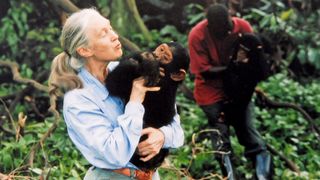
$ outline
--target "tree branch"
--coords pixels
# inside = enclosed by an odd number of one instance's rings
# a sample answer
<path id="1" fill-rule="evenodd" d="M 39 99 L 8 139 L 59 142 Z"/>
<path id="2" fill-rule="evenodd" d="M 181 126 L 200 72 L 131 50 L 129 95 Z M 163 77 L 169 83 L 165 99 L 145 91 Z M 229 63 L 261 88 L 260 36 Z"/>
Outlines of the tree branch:
<path id="1" fill-rule="evenodd" d="M 25 95 L 26 94 L 30 92 L 35 88 L 40 90 L 43 91 L 48 92 L 48 87 L 41 84 L 34 80 L 25 78 L 22 78 L 18 70 L 19 70 L 19 67 L 17 63 L 9 61 L 4 61 L 0 60 L 0 66 L 5 66 L 10 68 L 13 76 L 13 79 L 18 82 L 21 82 L 27 84 L 31 84 L 18 93 L 15 94 L 14 99 L 10 104 L 9 108 L 6 108 L 7 113 L 10 120 L 13 121 L 12 118 L 9 113 L 13 111 L 17 104 Z M 41 72 L 40 72 L 36 79 L 41 81 L 47 77 L 48 71 L 46 70 Z M 14 124 L 14 122 L 12 122 L 12 124 L 14 127 L 15 131 L 17 131 L 17 129 Z M 3 101 L 4 105 L 6 104 Z"/>
<path id="2" fill-rule="evenodd" d="M 59 9 L 69 14 L 73 13 L 80 10 L 77 6 L 76 6 L 69 0 L 47 0 L 57 9 Z"/>
<path id="3" fill-rule="evenodd" d="M 33 165 L 34 156 L 38 148 L 43 146 L 44 142 L 54 131 L 57 127 L 60 119 L 60 115 L 58 111 L 56 109 L 56 97 L 50 97 L 50 106 L 51 104 L 49 111 L 53 113 L 55 119 L 53 124 L 48 130 L 41 138 L 38 143 L 37 143 L 31 147 L 29 158 L 29 166 L 32 167 Z M 42 91 L 48 92 L 48 87 L 41 84 L 34 80 L 25 78 L 22 78 L 18 70 L 19 68 L 18 64 L 14 62 L 0 60 L 0 66 L 6 66 L 11 68 L 11 71 L 13 75 L 13 79 L 18 82 L 29 84 L 30 84 L 37 89 L 41 90 Z M 13 124 L 15 130 L 17 130 L 12 119 L 13 118 L 10 118 Z"/>
<path id="4" fill-rule="evenodd" d="M 48 92 L 48 87 L 41 84 L 34 80 L 25 78 L 22 78 L 18 70 L 19 70 L 19 67 L 17 63 L 9 61 L 6 61 L 0 60 L 0 66 L 3 66 L 10 67 L 11 71 L 13 75 L 13 79 L 18 82 L 26 84 L 30 84 L 37 89 L 46 92 Z"/>
<path id="5" fill-rule="evenodd" d="M 4 100 L 5 101 L 9 99 L 12 99 L 16 97 L 16 93 L 7 95 L 3 96 L 0 96 L 0 98 Z M 20 92 L 21 92 L 21 91 L 20 90 Z"/>
<path id="6" fill-rule="evenodd" d="M 32 146 L 31 151 L 30 149 L 29 162 L 28 164 L 31 168 L 33 165 L 34 157 L 37 150 L 40 146 L 43 147 L 44 142 L 54 131 L 58 126 L 60 119 L 60 114 L 56 109 L 56 103 L 57 97 L 55 96 L 50 96 L 50 106 L 49 110 L 54 116 L 54 121 L 52 125 L 45 134 L 43 134 L 40 140 L 36 144 Z"/>
<path id="7" fill-rule="evenodd" d="M 124 47 L 125 49 L 131 52 L 136 52 L 140 51 L 140 49 L 137 45 L 126 38 L 121 36 L 120 35 L 119 39 L 121 43 Z"/>
<path id="8" fill-rule="evenodd" d="M 0 126 L 0 128 L 2 131 L 7 133 L 13 136 L 17 135 L 16 134 L 14 131 L 7 129 L 2 126 Z M 0 179 L 1 179 L 1 178 L 0 177 Z"/>
<path id="9" fill-rule="evenodd" d="M 17 129 L 12 116 L 8 108 L 7 107 L 6 103 L 0 98 L 0 102 L 2 103 L 7 114 L 12 126 L 12 129 L 14 129 L 16 135 L 17 133 Z"/>
<path id="10" fill-rule="evenodd" d="M 29 103 L 30 103 L 32 109 L 35 114 L 43 119 L 45 118 L 45 115 L 41 113 L 39 109 L 37 107 L 36 102 L 34 98 L 29 96 L 25 96 L 24 100 Z"/>
<path id="11" fill-rule="evenodd" d="M 280 159 L 281 159 L 286 162 L 286 164 L 289 168 L 290 169 L 293 171 L 298 173 L 299 174 L 300 174 L 300 170 L 298 166 L 292 161 L 285 156 L 277 150 L 272 147 L 271 145 L 267 144 L 266 143 L 267 148 L 271 153 L 276 155 L 280 157 Z"/>
<path id="12" fill-rule="evenodd" d="M 307 112 L 296 104 L 283 102 L 277 102 L 272 100 L 260 89 L 256 88 L 255 91 L 257 95 L 258 98 L 263 102 L 264 102 L 264 105 L 270 108 L 290 108 L 299 112 L 303 115 L 304 119 L 306 119 L 311 126 L 317 138 L 320 140 L 320 131 L 319 129 L 312 118 L 311 117 Z"/>
<path id="13" fill-rule="evenodd" d="M 152 38 L 149 31 L 142 20 L 136 5 L 136 1 L 134 0 L 126 0 L 126 1 L 128 5 L 129 11 L 131 11 L 132 14 L 139 28 L 143 35 L 149 43 L 150 42 L 152 41 Z"/>

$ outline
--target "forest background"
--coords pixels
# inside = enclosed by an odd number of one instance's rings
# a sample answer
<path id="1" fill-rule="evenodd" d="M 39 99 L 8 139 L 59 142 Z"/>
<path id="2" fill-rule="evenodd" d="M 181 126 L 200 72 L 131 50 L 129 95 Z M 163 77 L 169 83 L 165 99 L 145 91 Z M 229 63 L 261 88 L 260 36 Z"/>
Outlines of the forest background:
<path id="1" fill-rule="evenodd" d="M 177 41 L 187 46 L 187 34 L 194 25 L 205 17 L 203 10 L 216 0 L 89 0 L 46 0 L 42 1 L 32 0 L 1 0 L 0 5 L 0 170 L 0 179 L 81 179 L 90 165 L 70 141 L 68 137 L 65 125 L 60 115 L 61 109 L 61 98 L 56 105 L 48 95 L 47 80 L 52 59 L 62 50 L 58 42 L 62 25 L 67 15 L 81 8 L 96 7 L 102 14 L 110 19 L 113 26 L 120 35 L 126 53 L 142 49 L 152 48 L 162 42 Z M 221 0 L 219 2 L 228 4 L 234 15 L 245 18 L 253 25 L 255 32 L 263 33 L 271 39 L 274 52 L 272 56 L 273 62 L 272 75 L 266 80 L 258 85 L 259 90 L 254 97 L 256 125 L 274 157 L 275 179 L 320 179 L 320 134 L 319 130 L 320 118 L 320 2 L 315 0 Z M 208 129 L 206 117 L 190 97 L 193 86 L 193 77 L 190 75 L 178 93 L 177 103 L 186 137 L 184 146 L 172 151 L 166 162 L 159 170 L 163 179 L 223 179 L 218 165 L 214 159 L 208 134 L 212 130 Z M 253 167 L 250 161 L 243 157 L 243 147 L 239 145 L 233 131 L 231 139 L 235 155 L 235 164 L 240 179 L 252 179 Z"/>

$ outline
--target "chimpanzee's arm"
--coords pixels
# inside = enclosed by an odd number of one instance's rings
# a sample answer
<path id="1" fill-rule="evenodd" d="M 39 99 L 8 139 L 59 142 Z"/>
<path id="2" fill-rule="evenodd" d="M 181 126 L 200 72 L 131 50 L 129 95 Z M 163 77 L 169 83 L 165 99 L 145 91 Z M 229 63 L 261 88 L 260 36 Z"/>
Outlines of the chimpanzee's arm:
<path id="1" fill-rule="evenodd" d="M 135 78 L 139 77 L 138 70 L 139 63 L 134 60 L 126 59 L 120 61 L 119 65 L 114 68 L 108 75 L 106 81 L 106 86 L 110 94 L 121 98 L 127 102 L 129 99 L 131 91 L 132 83 L 132 82 Z"/>
<path id="2" fill-rule="evenodd" d="M 145 60 L 141 62 L 139 68 L 140 66 L 139 72 L 141 72 L 141 76 L 142 76 L 145 78 L 146 82 L 145 86 L 151 87 L 152 86 L 156 86 L 158 83 L 160 79 L 160 65 L 159 61 L 153 60 Z"/>

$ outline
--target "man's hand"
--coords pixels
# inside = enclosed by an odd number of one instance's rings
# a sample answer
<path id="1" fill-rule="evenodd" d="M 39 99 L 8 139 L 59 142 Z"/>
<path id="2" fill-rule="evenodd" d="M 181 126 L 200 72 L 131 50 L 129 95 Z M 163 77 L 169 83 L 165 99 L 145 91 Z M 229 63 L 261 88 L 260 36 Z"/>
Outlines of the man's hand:
<path id="1" fill-rule="evenodd" d="M 154 156 L 158 154 L 164 143 L 164 139 L 165 140 L 163 132 L 161 130 L 149 127 L 142 130 L 142 136 L 145 135 L 149 136 L 148 137 L 147 139 L 143 141 L 138 144 L 138 154 L 143 157 L 141 158 L 140 159 L 140 160 L 145 161 L 147 161 L 154 157 Z"/>

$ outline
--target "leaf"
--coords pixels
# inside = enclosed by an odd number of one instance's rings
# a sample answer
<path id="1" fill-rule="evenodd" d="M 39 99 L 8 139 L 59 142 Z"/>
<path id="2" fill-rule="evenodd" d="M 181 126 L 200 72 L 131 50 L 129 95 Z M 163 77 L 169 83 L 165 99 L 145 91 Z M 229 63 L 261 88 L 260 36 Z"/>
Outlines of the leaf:
<path id="1" fill-rule="evenodd" d="M 289 138 L 295 143 L 298 144 L 299 143 L 299 139 L 295 138 L 291 137 L 293 138 Z"/>
<path id="2" fill-rule="evenodd" d="M 309 48 L 308 51 L 308 59 L 311 64 L 313 64 L 320 63 L 320 56 L 319 49 L 311 48 Z"/>
<path id="3" fill-rule="evenodd" d="M 270 23 L 271 27 L 269 28 L 273 28 L 278 26 L 277 19 L 278 18 L 272 15 L 270 19 Z"/>
<path id="4" fill-rule="evenodd" d="M 160 33 L 161 35 L 165 35 L 170 34 L 177 33 L 177 31 L 176 27 L 175 27 L 171 25 L 166 25 L 165 27 L 161 29 Z"/>
<path id="5" fill-rule="evenodd" d="M 201 14 L 199 14 L 192 16 L 193 17 L 189 20 L 188 24 L 191 25 L 192 25 L 200 21 L 205 18 L 205 16 L 202 12 Z"/>
<path id="6" fill-rule="evenodd" d="M 266 15 L 268 16 L 264 16 L 262 20 L 261 20 L 259 24 L 260 24 L 260 27 L 264 27 L 268 26 L 268 25 L 270 22 L 270 17 L 271 19 L 270 15 Z"/>
<path id="7" fill-rule="evenodd" d="M 45 51 L 41 51 L 40 54 L 40 60 L 44 60 L 43 61 L 47 59 L 47 56 Z"/>
<path id="8" fill-rule="evenodd" d="M 304 49 L 300 49 L 297 56 L 298 56 L 299 60 L 302 64 L 305 64 L 306 62 L 306 53 Z"/>
<path id="9" fill-rule="evenodd" d="M 293 9 L 290 9 L 281 13 L 280 17 L 283 21 L 287 21 L 293 14 L 294 13 Z"/>
<path id="10" fill-rule="evenodd" d="M 26 68 L 26 77 L 28 78 L 32 78 L 33 72 L 30 68 Z"/>
<path id="11" fill-rule="evenodd" d="M 10 154 L 8 153 L 2 155 L 2 160 L 3 164 L 7 166 L 8 167 L 12 165 L 12 158 Z"/>
<path id="12" fill-rule="evenodd" d="M 267 16 L 269 15 L 265 12 L 255 8 L 254 8 L 250 11 L 253 11 L 251 12 L 259 15 L 263 17 Z"/>
<path id="13" fill-rule="evenodd" d="M 35 173 L 39 175 L 41 175 L 42 171 L 42 169 L 36 168 L 30 168 L 28 169 Z"/>
<path id="14" fill-rule="evenodd" d="M 74 168 L 73 170 L 72 168 L 71 173 L 73 177 L 77 177 L 80 178 L 80 176 L 76 170 Z"/>

